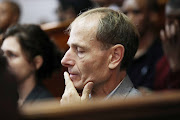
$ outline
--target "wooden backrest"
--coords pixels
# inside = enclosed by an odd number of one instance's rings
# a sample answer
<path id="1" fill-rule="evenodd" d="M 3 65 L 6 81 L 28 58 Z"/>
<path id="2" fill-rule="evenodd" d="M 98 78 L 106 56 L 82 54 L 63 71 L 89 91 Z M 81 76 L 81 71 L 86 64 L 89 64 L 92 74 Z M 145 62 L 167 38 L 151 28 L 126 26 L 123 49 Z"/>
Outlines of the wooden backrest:
<path id="1" fill-rule="evenodd" d="M 98 99 L 91 102 L 84 103 L 78 104 L 72 104 L 61 106 L 60 105 L 58 100 L 56 101 L 45 101 L 32 105 L 27 104 L 22 108 L 20 110 L 23 119 L 30 120 L 47 120 L 45 119 L 52 120 L 62 120 L 60 119 L 67 120 L 135 120 L 133 119 L 142 120 L 154 120 L 158 119 L 163 120 L 171 120 L 180 119 L 180 91 L 173 91 L 175 92 L 161 93 L 157 93 L 144 97 L 133 98 L 127 99 L 124 101 L 121 99 L 117 99 L 106 101 L 98 100 Z"/>
<path id="2" fill-rule="evenodd" d="M 42 24 L 41 27 L 48 35 L 51 39 L 55 43 L 62 53 L 66 52 L 67 48 L 68 50 L 67 41 L 69 37 L 68 34 L 65 33 L 65 31 L 72 21 L 73 20 L 68 20 L 70 21 L 67 21 L 59 23 L 55 22 L 51 23 Z M 48 90 L 56 97 L 61 97 L 64 91 L 65 84 L 64 81 L 63 72 L 67 69 L 63 67 L 61 71 L 54 72 L 51 78 L 49 78 L 43 81 L 43 83 Z M 59 62 L 61 62 L 60 60 Z"/>
<path id="3" fill-rule="evenodd" d="M 69 20 L 64 22 L 59 23 L 55 22 L 43 24 L 42 23 L 41 27 L 49 36 L 55 43 L 59 48 L 60 50 L 65 52 L 68 48 L 67 43 L 68 37 L 69 39 L 68 33 L 67 35 L 65 31 L 72 21 L 73 20 Z"/>

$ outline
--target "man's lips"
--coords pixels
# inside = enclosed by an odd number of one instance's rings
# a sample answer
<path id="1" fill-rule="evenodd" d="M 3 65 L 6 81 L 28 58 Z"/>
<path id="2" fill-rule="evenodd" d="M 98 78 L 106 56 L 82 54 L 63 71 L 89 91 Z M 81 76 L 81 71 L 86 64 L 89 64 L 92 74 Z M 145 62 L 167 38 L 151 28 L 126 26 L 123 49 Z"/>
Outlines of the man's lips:
<path id="1" fill-rule="evenodd" d="M 69 73 L 70 77 L 72 80 L 76 78 L 77 78 L 78 74 L 73 73 Z"/>

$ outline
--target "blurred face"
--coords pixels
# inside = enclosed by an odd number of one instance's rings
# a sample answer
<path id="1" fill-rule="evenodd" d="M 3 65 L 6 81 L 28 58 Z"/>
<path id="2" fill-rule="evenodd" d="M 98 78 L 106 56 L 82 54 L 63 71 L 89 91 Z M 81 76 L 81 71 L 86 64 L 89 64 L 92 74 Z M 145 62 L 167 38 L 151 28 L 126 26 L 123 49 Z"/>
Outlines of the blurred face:
<path id="1" fill-rule="evenodd" d="M 13 22 L 13 16 L 14 16 L 12 11 L 9 5 L 5 3 L 0 3 L 0 30 L 4 32 Z"/>
<path id="2" fill-rule="evenodd" d="M 68 8 L 65 10 L 64 11 L 60 5 L 59 8 L 57 10 L 57 14 L 59 21 L 63 22 L 64 21 L 75 19 L 77 15 L 76 14 L 72 8 Z"/>
<path id="3" fill-rule="evenodd" d="M 146 23 L 147 21 L 145 12 L 140 7 L 137 1 L 138 0 L 125 0 L 123 4 L 123 7 L 122 8 L 124 13 L 131 19 L 133 23 L 137 26 L 138 30 L 140 33 L 141 35 L 145 30 L 146 28 L 147 30 L 145 22 Z"/>
<path id="4" fill-rule="evenodd" d="M 78 90 L 82 90 L 84 86 L 87 82 L 93 82 L 95 86 L 105 83 L 109 79 L 110 75 L 109 69 L 108 66 L 108 62 L 109 50 L 103 50 L 101 49 L 102 47 L 100 42 L 96 40 L 96 33 L 98 22 L 94 20 L 91 19 L 93 18 L 85 18 L 87 19 L 82 19 L 74 24 L 73 25 L 70 33 L 70 37 L 67 43 L 68 44 L 70 48 L 69 49 L 66 53 L 61 62 L 63 66 L 68 67 L 68 71 L 70 75 L 70 77 L 74 85 Z"/>
<path id="5" fill-rule="evenodd" d="M 177 20 L 180 25 L 180 8 L 178 9 L 173 8 L 169 6 L 166 6 L 166 11 L 165 9 L 166 15 L 166 24 L 172 25 L 170 24 L 174 23 L 175 20 Z"/>
<path id="6" fill-rule="evenodd" d="M 27 59 L 22 51 L 21 47 L 17 39 L 15 38 L 17 37 L 9 37 L 5 39 L 1 47 L 1 48 L 3 51 L 5 56 L 7 57 L 10 68 L 10 70 L 12 70 L 15 74 L 17 77 L 19 81 L 17 82 L 22 82 L 27 79 L 31 76 L 35 74 L 35 68 L 33 64 L 30 64 L 27 60 Z"/>

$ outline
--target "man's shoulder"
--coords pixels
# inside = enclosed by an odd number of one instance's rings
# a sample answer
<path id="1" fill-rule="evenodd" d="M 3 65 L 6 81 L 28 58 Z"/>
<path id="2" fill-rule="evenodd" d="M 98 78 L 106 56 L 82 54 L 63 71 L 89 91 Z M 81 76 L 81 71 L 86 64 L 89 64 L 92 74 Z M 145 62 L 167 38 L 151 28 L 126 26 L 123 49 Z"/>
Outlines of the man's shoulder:
<path id="1" fill-rule="evenodd" d="M 136 97 L 141 96 L 141 95 L 140 91 L 133 87 L 127 96 L 127 98 L 132 97 Z"/>
<path id="2" fill-rule="evenodd" d="M 128 74 L 123 80 L 113 92 L 114 93 L 109 94 L 111 95 L 107 97 L 112 98 L 117 97 L 124 98 L 125 99 L 130 97 L 141 96 L 141 93 L 136 89 L 135 89 L 133 84 L 128 76 Z"/>

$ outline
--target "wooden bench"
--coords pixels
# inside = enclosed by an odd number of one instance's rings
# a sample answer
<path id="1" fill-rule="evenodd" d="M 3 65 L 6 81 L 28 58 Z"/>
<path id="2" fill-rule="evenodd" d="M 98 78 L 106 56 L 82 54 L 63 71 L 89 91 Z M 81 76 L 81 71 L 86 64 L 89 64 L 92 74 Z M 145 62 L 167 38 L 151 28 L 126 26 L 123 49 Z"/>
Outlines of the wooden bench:
<path id="1" fill-rule="evenodd" d="M 69 20 L 64 22 L 59 23 L 55 22 L 43 24 L 42 23 L 41 27 L 49 36 L 55 43 L 59 48 L 61 51 L 65 52 L 68 48 L 67 43 L 67 39 L 68 41 L 69 36 L 66 32 L 67 27 L 69 26 L 72 21 L 73 20 Z"/>
<path id="2" fill-rule="evenodd" d="M 70 21 L 67 21 L 59 23 L 56 22 L 43 24 L 42 23 L 41 28 L 44 30 L 57 46 L 62 53 L 65 53 L 68 48 L 67 41 L 69 37 L 69 36 L 65 31 L 72 21 L 73 20 L 68 20 Z M 49 78 L 43 81 L 43 83 L 52 94 L 56 97 L 61 97 L 64 91 L 65 84 L 64 81 L 63 72 L 67 69 L 63 67 L 61 71 L 54 72 L 51 78 Z M 61 62 L 60 60 L 59 62 Z"/>
<path id="3" fill-rule="evenodd" d="M 103 101 L 98 99 L 91 102 L 84 103 L 78 104 L 73 104 L 65 105 L 61 106 L 59 103 L 59 100 L 51 101 L 43 101 L 33 105 L 26 104 L 25 106 L 20 109 L 21 117 L 26 120 L 60 120 L 160 120 L 179 120 L 180 118 L 180 91 L 172 91 L 174 92 L 159 93 L 155 93 L 148 96 L 142 97 L 126 99 L 124 102 L 122 99 L 116 99 L 107 101 Z"/>

